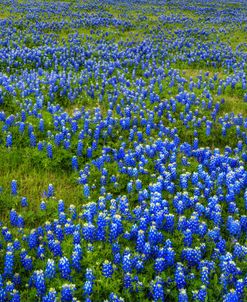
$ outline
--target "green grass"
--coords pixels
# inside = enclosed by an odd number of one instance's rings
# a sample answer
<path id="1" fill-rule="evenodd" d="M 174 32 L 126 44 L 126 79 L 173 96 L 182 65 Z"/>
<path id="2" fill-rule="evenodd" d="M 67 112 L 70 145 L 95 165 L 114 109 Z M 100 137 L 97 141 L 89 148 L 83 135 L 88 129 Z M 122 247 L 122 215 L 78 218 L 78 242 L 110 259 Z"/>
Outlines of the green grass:
<path id="1" fill-rule="evenodd" d="M 76 175 L 72 173 L 63 169 L 61 171 L 61 165 L 56 167 L 51 164 L 51 160 L 44 159 L 38 152 L 28 148 L 14 148 L 10 150 L 2 150 L 0 154 L 0 160 L 1 182 L 0 184 L 3 188 L 4 197 L 0 206 L 2 210 L 5 209 L 1 218 L 7 218 L 4 214 L 8 215 L 7 209 L 14 207 L 19 210 L 21 210 L 20 202 L 21 196 L 27 197 L 29 204 L 28 211 L 35 213 L 37 212 L 41 201 L 47 199 L 44 195 L 44 191 L 47 190 L 49 184 L 53 184 L 55 189 L 55 194 L 56 200 L 65 199 L 68 204 L 82 204 L 83 198 L 81 186 L 78 185 Z M 18 184 L 18 197 L 12 197 L 10 185 L 13 179 L 17 180 Z M 32 219 L 27 222 L 34 226 L 38 224 L 38 221 Z"/>
<path id="2" fill-rule="evenodd" d="M 246 116 L 247 112 L 247 103 L 242 100 L 244 99 L 236 96 L 224 95 L 224 94 L 219 97 L 216 98 L 216 100 L 220 100 L 220 99 L 224 98 L 225 102 L 222 106 L 221 108 L 224 113 L 227 113 L 232 112 L 235 114 L 241 114 L 244 116 Z"/>

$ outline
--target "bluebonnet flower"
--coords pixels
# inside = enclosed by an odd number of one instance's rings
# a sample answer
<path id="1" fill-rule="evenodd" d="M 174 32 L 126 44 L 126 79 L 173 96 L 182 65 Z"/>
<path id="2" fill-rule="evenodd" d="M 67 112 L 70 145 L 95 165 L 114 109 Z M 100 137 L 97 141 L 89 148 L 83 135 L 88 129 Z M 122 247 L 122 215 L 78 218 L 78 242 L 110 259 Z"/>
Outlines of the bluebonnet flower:
<path id="1" fill-rule="evenodd" d="M 124 275 L 123 282 L 123 286 L 127 289 L 131 289 L 132 287 L 132 277 L 130 273 L 125 273 Z"/>
<path id="2" fill-rule="evenodd" d="M 175 250 L 174 252 L 173 248 L 169 247 L 165 252 L 165 257 L 166 265 L 171 266 L 173 266 L 175 262 Z"/>
<path id="3" fill-rule="evenodd" d="M 38 236 L 36 230 L 37 229 L 32 229 L 34 230 L 31 230 L 29 237 L 28 244 L 30 249 L 35 249 L 33 248 L 37 247 L 38 243 Z"/>
<path id="4" fill-rule="evenodd" d="M 142 181 L 138 179 L 137 178 L 135 185 L 136 183 L 136 190 L 138 191 L 142 190 Z"/>
<path id="5" fill-rule="evenodd" d="M 39 141 L 37 145 L 38 151 L 42 151 L 44 147 L 44 145 L 42 141 Z"/>
<path id="6" fill-rule="evenodd" d="M 240 222 L 237 220 L 232 220 L 234 219 L 230 216 L 228 216 L 227 223 L 227 227 L 230 233 L 230 235 L 234 236 L 239 237 L 241 233 L 241 229 Z"/>
<path id="7" fill-rule="evenodd" d="M 72 216 L 72 220 L 75 220 L 77 218 L 77 214 L 76 207 L 75 206 L 71 204 L 69 207 L 69 212 L 70 212 Z"/>
<path id="8" fill-rule="evenodd" d="M 78 130 L 78 126 L 76 121 L 74 119 L 71 123 L 71 126 L 72 132 L 76 132 Z"/>
<path id="9" fill-rule="evenodd" d="M 14 288 L 14 284 L 10 281 L 7 281 L 6 284 L 5 288 L 6 292 L 6 293 L 10 293 L 13 292 Z"/>
<path id="10" fill-rule="evenodd" d="M 178 302 L 188 302 L 189 300 L 188 301 L 188 296 L 186 290 L 187 289 L 180 289 L 178 297 Z"/>
<path id="11" fill-rule="evenodd" d="M 52 239 L 48 241 L 48 245 L 50 249 L 55 257 L 60 256 L 60 258 L 63 254 L 61 245 L 59 241 L 57 240 Z"/>
<path id="12" fill-rule="evenodd" d="M 37 249 L 37 257 L 40 259 L 44 259 L 45 257 L 45 247 L 41 244 L 40 244 Z"/>
<path id="13" fill-rule="evenodd" d="M 209 285 L 209 271 L 208 267 L 202 267 L 201 272 L 201 280 L 204 285 L 207 286 Z"/>
<path id="14" fill-rule="evenodd" d="M 58 202 L 58 212 L 64 212 L 65 210 L 65 208 L 64 201 L 60 199 Z"/>
<path id="15" fill-rule="evenodd" d="M 49 279 L 53 279 L 55 277 L 56 273 L 55 261 L 52 259 L 48 259 L 46 264 L 45 273 L 45 277 Z"/>
<path id="16" fill-rule="evenodd" d="M 28 205 L 27 198 L 26 197 L 22 197 L 21 200 L 21 206 L 23 207 L 27 207 Z"/>
<path id="17" fill-rule="evenodd" d="M 64 284 L 62 285 L 61 294 L 61 302 L 69 302 L 73 300 L 73 294 L 76 289 L 75 285 L 73 284 Z"/>
<path id="18" fill-rule="evenodd" d="M 90 189 L 88 184 L 84 184 L 84 189 L 83 193 L 84 191 L 84 195 L 87 199 L 90 195 Z"/>
<path id="19" fill-rule="evenodd" d="M 156 279 L 151 282 L 152 288 L 152 294 L 155 302 L 156 301 L 165 301 L 164 298 L 164 286 L 163 282 L 164 283 L 162 279 L 158 277 L 156 277 Z"/>
<path id="20" fill-rule="evenodd" d="M 74 231 L 74 225 L 73 225 L 69 222 L 69 218 L 67 223 L 65 223 L 64 227 L 64 231 L 65 235 L 72 235 Z"/>
<path id="21" fill-rule="evenodd" d="M 175 279 L 176 285 L 179 290 L 185 288 L 186 284 L 184 272 L 183 267 L 181 264 L 177 264 L 176 270 L 175 273 Z"/>
<path id="22" fill-rule="evenodd" d="M 231 289 L 228 294 L 225 295 L 227 296 L 225 296 L 223 301 L 226 302 L 238 302 L 239 300 L 237 293 L 234 289 Z"/>
<path id="23" fill-rule="evenodd" d="M 87 251 L 91 252 L 94 251 L 94 245 L 92 243 L 88 243 L 87 246 Z"/>
<path id="24" fill-rule="evenodd" d="M 2 230 L 2 234 L 4 238 L 5 241 L 8 242 L 12 242 L 13 238 L 12 234 L 7 228 L 3 227 Z"/>
<path id="25" fill-rule="evenodd" d="M 132 271 L 132 262 L 130 254 L 125 255 L 123 256 L 122 265 L 123 271 L 126 273 L 128 273 Z"/>
<path id="26" fill-rule="evenodd" d="M 124 302 L 124 299 L 120 297 L 119 297 L 115 294 L 114 293 L 110 293 L 109 298 L 109 302 Z"/>
<path id="27" fill-rule="evenodd" d="M 11 277 L 13 275 L 14 263 L 14 256 L 13 252 L 6 252 L 5 256 L 4 265 L 4 275 L 7 277 Z"/>
<path id="28" fill-rule="evenodd" d="M 192 234 L 192 233 L 190 229 L 186 229 L 184 232 L 184 245 L 189 247 L 191 246 L 193 241 Z"/>
<path id="29" fill-rule="evenodd" d="M 155 261 L 154 267 L 156 272 L 158 273 L 162 273 L 160 272 L 164 271 L 165 267 L 165 259 L 163 258 L 157 258 Z"/>
<path id="30" fill-rule="evenodd" d="M 54 288 L 50 288 L 48 294 L 42 298 L 42 302 L 55 302 L 57 298 L 57 294 L 55 289 Z"/>
<path id="31" fill-rule="evenodd" d="M 6 138 L 6 146 L 7 148 L 11 148 L 13 143 L 13 140 L 12 135 L 13 134 L 9 133 Z"/>
<path id="32" fill-rule="evenodd" d="M 67 220 L 65 212 L 59 212 L 59 219 L 58 220 L 60 225 L 64 226 L 67 222 Z"/>
<path id="33" fill-rule="evenodd" d="M 117 240 L 118 235 L 119 231 L 118 233 L 118 227 L 116 223 L 111 223 L 110 228 L 110 235 L 109 233 L 110 241 L 112 242 L 116 240 Z"/>
<path id="34" fill-rule="evenodd" d="M 154 226 L 151 226 L 148 234 L 148 239 L 150 244 L 155 245 L 160 241 L 161 241 L 162 236 L 163 237 L 161 233 L 157 231 L 157 230 L 156 226 L 152 225 Z"/>
<path id="35" fill-rule="evenodd" d="M 46 148 L 47 154 L 47 155 L 51 160 L 53 157 L 53 151 L 52 144 L 50 143 L 48 143 Z"/>
<path id="36" fill-rule="evenodd" d="M 72 159 L 72 169 L 74 170 L 78 170 L 78 161 L 76 156 L 73 156 Z"/>
<path id="37" fill-rule="evenodd" d="M 11 298 L 10 302 L 21 302 L 21 296 L 19 292 L 20 291 L 18 291 L 15 289 L 14 289 L 11 294 Z"/>
<path id="38" fill-rule="evenodd" d="M 67 279 L 70 280 L 71 276 L 70 277 L 71 271 L 70 264 L 68 259 L 65 257 L 61 257 L 63 258 L 60 258 L 58 267 L 60 272 L 60 274 L 63 279 Z"/>
<path id="39" fill-rule="evenodd" d="M 54 196 L 54 188 L 52 184 L 49 184 L 48 186 L 47 197 L 51 197 Z"/>
<path id="40" fill-rule="evenodd" d="M 81 271 L 81 265 L 80 260 L 81 262 L 81 257 L 79 253 L 75 251 L 72 254 L 71 258 L 72 262 L 72 266 L 77 272 Z"/>
<path id="41" fill-rule="evenodd" d="M 22 259 L 24 260 L 21 260 L 23 266 L 25 270 L 30 271 L 33 269 L 33 262 L 31 257 L 27 255 Z"/>
<path id="42" fill-rule="evenodd" d="M 107 260 L 105 260 L 102 266 L 102 272 L 103 276 L 107 278 L 111 278 L 113 273 L 113 270 L 112 263 Z"/>
<path id="43" fill-rule="evenodd" d="M 207 294 L 207 290 L 205 285 L 202 285 L 197 294 L 197 297 L 200 302 L 204 302 L 206 300 Z"/>
<path id="44" fill-rule="evenodd" d="M 36 145 L 36 137 L 34 133 L 32 133 L 34 132 L 30 133 L 30 145 L 31 147 L 35 147 Z"/>
<path id="45" fill-rule="evenodd" d="M 198 233 L 200 237 L 204 237 L 206 234 L 208 229 L 206 228 L 208 228 L 206 223 L 204 222 L 202 222 L 199 226 Z"/>
<path id="46" fill-rule="evenodd" d="M 20 253 L 20 258 L 22 262 L 27 254 L 27 251 L 24 249 L 22 249 Z"/>
<path id="47" fill-rule="evenodd" d="M 127 192 L 130 193 L 132 192 L 133 188 L 133 181 L 129 181 L 131 182 L 128 182 L 127 187 Z"/>
<path id="48" fill-rule="evenodd" d="M 114 258 L 113 262 L 116 264 L 120 264 L 122 259 L 121 254 L 118 252 L 119 253 L 115 253 L 113 257 Z"/>
<path id="49" fill-rule="evenodd" d="M 47 209 L 47 204 L 43 199 L 40 203 L 40 208 L 43 212 L 44 211 Z"/>
<path id="50" fill-rule="evenodd" d="M 6 301 L 7 295 L 6 291 L 1 285 L 0 290 L 0 301 Z"/>
<path id="51" fill-rule="evenodd" d="M 86 270 L 85 277 L 87 281 L 89 281 L 93 282 L 93 281 L 95 278 L 92 270 L 88 268 Z"/>
<path id="52" fill-rule="evenodd" d="M 182 254 L 188 262 L 189 265 L 191 266 L 195 266 L 199 265 L 200 262 L 202 258 L 202 251 L 200 247 L 195 247 L 197 248 L 188 248 L 183 250 Z"/>
<path id="53" fill-rule="evenodd" d="M 81 241 L 81 236 L 79 231 L 74 231 L 73 236 L 73 244 L 79 244 Z"/>
<path id="54" fill-rule="evenodd" d="M 239 279 L 238 281 L 237 279 L 236 286 L 236 292 L 240 300 L 243 296 L 244 294 L 245 285 L 243 279 Z"/>
<path id="55" fill-rule="evenodd" d="M 84 295 L 91 295 L 93 291 L 93 283 L 90 281 L 88 280 L 84 283 L 83 288 Z"/>
<path id="56" fill-rule="evenodd" d="M 86 272 L 85 276 L 86 280 L 83 286 L 83 292 L 84 296 L 90 296 L 92 294 L 93 290 L 93 286 L 95 277 L 94 276 L 92 270 L 87 268 L 86 271 Z"/>
<path id="57" fill-rule="evenodd" d="M 13 282 L 15 287 L 17 287 L 21 285 L 21 278 L 19 273 L 15 273 L 13 277 Z"/>
<path id="58" fill-rule="evenodd" d="M 47 235 L 48 244 L 50 247 L 49 242 L 52 242 L 53 241 L 55 237 L 53 232 L 52 231 L 52 227 L 50 230 L 50 227 L 46 229 L 47 233 L 46 235 Z"/>
<path id="59" fill-rule="evenodd" d="M 24 122 L 20 122 L 19 125 L 19 130 L 18 128 L 19 132 L 19 133 L 23 133 L 25 129 L 26 124 Z"/>
<path id="60" fill-rule="evenodd" d="M 78 141 L 77 150 L 77 156 L 82 156 L 83 147 L 83 143 L 82 140 L 80 140 Z"/>
<path id="61" fill-rule="evenodd" d="M 39 124 L 39 130 L 40 132 L 44 132 L 44 120 L 42 119 L 40 119 Z"/>
<path id="62" fill-rule="evenodd" d="M 175 223 L 175 218 L 173 214 L 168 214 L 166 215 L 165 216 L 165 220 L 164 229 L 169 232 L 173 232 Z"/>
<path id="63" fill-rule="evenodd" d="M 137 242 L 136 240 L 137 246 L 136 245 L 137 251 L 141 252 L 145 243 L 145 232 L 143 230 L 139 230 L 138 233 Z"/>
<path id="64" fill-rule="evenodd" d="M 88 158 L 92 158 L 93 151 L 91 147 L 90 147 L 88 148 L 87 149 L 87 156 Z"/>
<path id="65" fill-rule="evenodd" d="M 17 213 L 13 208 L 10 212 L 10 222 L 12 226 L 17 226 L 18 220 L 18 215 Z"/>
<path id="66" fill-rule="evenodd" d="M 94 241 L 95 237 L 96 230 L 95 226 L 91 223 L 84 223 L 83 227 L 82 228 L 82 232 L 84 239 L 91 242 Z"/>
<path id="67" fill-rule="evenodd" d="M 54 232 L 58 241 L 62 242 L 64 238 L 64 235 L 63 230 L 61 226 L 62 225 L 56 225 Z"/>
<path id="68" fill-rule="evenodd" d="M 38 297 L 39 296 L 43 296 L 45 294 L 46 290 L 46 286 L 45 281 L 44 274 L 42 270 L 38 270 L 40 271 L 35 271 L 34 274 L 34 285 L 36 288 Z"/>
<path id="69" fill-rule="evenodd" d="M 17 195 L 17 181 L 16 180 L 12 180 L 11 183 L 11 194 L 13 195 Z"/>

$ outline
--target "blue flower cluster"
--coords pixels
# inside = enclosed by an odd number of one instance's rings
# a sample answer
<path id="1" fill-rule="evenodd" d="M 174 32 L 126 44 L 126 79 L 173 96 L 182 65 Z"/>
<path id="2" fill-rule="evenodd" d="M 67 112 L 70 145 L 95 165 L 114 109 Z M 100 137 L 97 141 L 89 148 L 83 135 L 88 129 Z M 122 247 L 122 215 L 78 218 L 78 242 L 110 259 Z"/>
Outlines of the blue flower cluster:
<path id="1" fill-rule="evenodd" d="M 16 171 L 14 179 L 8 179 L 8 185 L 0 190 L 0 302 L 39 301 L 45 302 L 96 301 L 201 301 L 247 301 L 246 243 L 247 221 L 247 87 L 246 69 L 247 47 L 236 35 L 245 35 L 247 30 L 246 3 L 190 1 L 171 0 L 131 1 L 102 1 L 50 2 L 0 0 L 0 85 L 0 182 L 5 182 L 9 174 L 1 171 L 7 166 Z M 70 200 L 63 200 L 59 190 L 49 178 L 38 200 L 29 195 L 34 186 L 40 192 L 40 183 L 33 180 L 30 188 L 26 179 L 29 173 L 16 165 L 16 156 L 28 161 L 30 169 L 35 168 L 40 173 L 61 172 L 61 187 L 70 190 Z M 71 188 L 71 178 L 75 187 L 80 189 L 80 198 Z"/>

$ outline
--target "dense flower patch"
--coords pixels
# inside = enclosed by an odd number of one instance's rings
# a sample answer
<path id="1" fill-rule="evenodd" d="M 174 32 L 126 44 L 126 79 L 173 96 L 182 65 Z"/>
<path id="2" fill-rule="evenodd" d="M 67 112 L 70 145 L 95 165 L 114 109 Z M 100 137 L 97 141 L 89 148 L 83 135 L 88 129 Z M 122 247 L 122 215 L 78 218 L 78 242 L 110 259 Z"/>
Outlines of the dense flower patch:
<path id="1" fill-rule="evenodd" d="M 247 297 L 246 233 L 247 229 L 247 87 L 246 70 L 247 50 L 244 38 L 247 30 L 247 5 L 241 2 L 213 1 L 209 3 L 202 1 L 87 1 L 65 2 L 2 1 L 0 17 L 0 268 L 0 302 L 35 301 L 49 302 L 90 301 L 245 301 Z"/>

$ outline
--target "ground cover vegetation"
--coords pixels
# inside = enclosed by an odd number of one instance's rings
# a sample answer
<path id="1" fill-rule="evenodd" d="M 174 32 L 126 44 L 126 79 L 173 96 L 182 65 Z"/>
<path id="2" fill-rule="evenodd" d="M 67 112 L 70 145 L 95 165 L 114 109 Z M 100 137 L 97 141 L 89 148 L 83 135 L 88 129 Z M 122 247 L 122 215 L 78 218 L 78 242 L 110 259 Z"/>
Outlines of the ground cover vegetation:
<path id="1" fill-rule="evenodd" d="M 156 301 L 247 301 L 247 247 L 246 243 L 247 221 L 247 78 L 247 1 L 192 1 L 180 0 L 118 1 L 114 0 L 92 1 L 28 1 L 0 0 L 0 302 L 37 301 L 47 302 L 86 301 Z"/>

